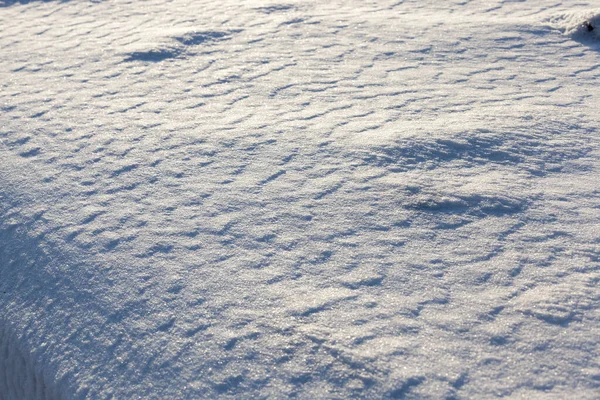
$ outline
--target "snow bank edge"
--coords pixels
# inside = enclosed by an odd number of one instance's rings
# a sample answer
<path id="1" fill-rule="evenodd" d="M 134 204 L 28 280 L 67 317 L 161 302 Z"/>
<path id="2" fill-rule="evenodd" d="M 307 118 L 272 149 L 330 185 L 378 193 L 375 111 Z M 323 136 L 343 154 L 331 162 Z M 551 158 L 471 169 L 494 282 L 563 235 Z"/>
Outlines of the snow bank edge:
<path id="1" fill-rule="evenodd" d="M 43 374 L 36 366 L 29 356 L 20 350 L 18 341 L 10 326 L 6 321 L 0 319 L 0 399 L 12 400 L 21 399 L 27 400 L 31 399 L 38 400 L 59 400 L 60 398 L 54 385 L 50 383 L 45 379 Z"/>

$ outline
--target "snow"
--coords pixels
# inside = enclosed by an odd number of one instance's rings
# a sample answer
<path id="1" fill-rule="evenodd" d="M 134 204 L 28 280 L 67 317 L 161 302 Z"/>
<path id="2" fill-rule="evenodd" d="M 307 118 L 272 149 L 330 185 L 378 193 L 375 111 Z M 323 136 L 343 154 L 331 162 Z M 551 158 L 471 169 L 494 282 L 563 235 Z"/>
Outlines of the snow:
<path id="1" fill-rule="evenodd" d="M 228 1 L 21 1 L 0 3 L 0 399 L 167 398 L 491 398 L 597 398 L 600 387 L 600 211 L 600 149 L 598 99 L 600 13 L 595 2 L 499 1 Z"/>
<path id="2" fill-rule="evenodd" d="M 600 39 L 600 13 L 600 9 L 597 9 L 589 11 L 569 12 L 567 13 L 554 15 L 547 20 L 549 26 L 557 29 L 576 40 L 587 41 L 592 43 L 596 40 Z"/>

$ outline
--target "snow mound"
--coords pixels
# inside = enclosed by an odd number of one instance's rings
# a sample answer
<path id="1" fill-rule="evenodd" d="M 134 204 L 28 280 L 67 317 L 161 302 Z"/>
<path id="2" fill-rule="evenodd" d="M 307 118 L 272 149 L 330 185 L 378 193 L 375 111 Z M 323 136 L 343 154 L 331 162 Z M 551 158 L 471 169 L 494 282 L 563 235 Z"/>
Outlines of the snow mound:
<path id="1" fill-rule="evenodd" d="M 592 11 L 578 12 L 573 12 L 552 16 L 547 21 L 553 29 L 558 29 L 566 35 L 571 37 L 576 40 L 582 41 L 589 40 L 600 40 L 600 9 L 590 10 Z"/>
<path id="2" fill-rule="evenodd" d="M 324 2 L 280 0 L 64 1 L 25 1 L 0 10 L 0 49 L 0 140 L 0 400 L 49 398 L 74 399 L 223 399 L 246 398 L 348 399 L 555 398 L 596 399 L 600 383 L 600 207 L 600 119 L 597 96 L 599 64 L 591 2 L 472 0 L 466 2 L 359 0 Z M 562 35 L 582 25 L 581 40 Z M 540 29 L 543 17 L 578 12 L 553 18 Z"/>

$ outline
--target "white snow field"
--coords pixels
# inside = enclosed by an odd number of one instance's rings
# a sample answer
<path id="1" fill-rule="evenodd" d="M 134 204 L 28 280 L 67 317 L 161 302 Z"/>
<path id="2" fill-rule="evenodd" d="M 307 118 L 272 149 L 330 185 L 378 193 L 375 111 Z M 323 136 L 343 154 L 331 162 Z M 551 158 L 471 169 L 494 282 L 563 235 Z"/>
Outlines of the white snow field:
<path id="1" fill-rule="evenodd" d="M 531 399 L 599 399 L 600 393 L 600 5 L 597 1 L 503 0 L 286 0 L 0 1 L 0 399 L 351 399 L 460 399 L 501 397 Z"/>

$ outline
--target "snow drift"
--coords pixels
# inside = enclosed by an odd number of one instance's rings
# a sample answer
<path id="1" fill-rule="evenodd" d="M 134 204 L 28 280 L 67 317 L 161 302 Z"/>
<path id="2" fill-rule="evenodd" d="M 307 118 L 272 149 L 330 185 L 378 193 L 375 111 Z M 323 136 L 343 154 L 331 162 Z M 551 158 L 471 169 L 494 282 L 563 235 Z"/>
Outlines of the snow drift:
<path id="1" fill-rule="evenodd" d="M 600 163 L 596 14 L 587 2 L 423 1 L 207 1 L 73 2 L 11 2 L 1 9 L 0 69 L 0 398 L 90 398 L 399 398 L 558 397 L 595 398 L 600 384 L 598 338 L 600 334 L 598 174 Z"/>
<path id="2" fill-rule="evenodd" d="M 600 40 L 600 10 L 596 9 L 596 10 L 587 11 L 571 12 L 552 16 L 547 20 L 552 27 L 577 40 L 584 41 L 595 41 Z"/>

